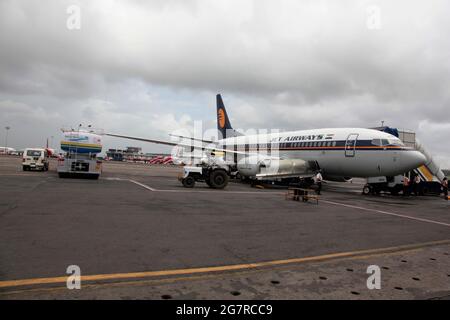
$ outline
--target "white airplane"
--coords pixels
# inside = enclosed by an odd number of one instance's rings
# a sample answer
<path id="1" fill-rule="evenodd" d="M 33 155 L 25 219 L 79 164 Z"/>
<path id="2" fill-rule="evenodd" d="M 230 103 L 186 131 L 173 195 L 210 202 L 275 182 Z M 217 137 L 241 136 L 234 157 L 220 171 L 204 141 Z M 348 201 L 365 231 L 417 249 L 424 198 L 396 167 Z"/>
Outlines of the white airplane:
<path id="1" fill-rule="evenodd" d="M 0 147 L 0 154 L 10 154 L 14 152 L 15 152 L 17 151 L 13 148 L 9 147 Z"/>
<path id="2" fill-rule="evenodd" d="M 211 152 L 224 152 L 225 158 L 235 164 L 240 176 L 261 179 L 268 179 L 290 177 L 311 177 L 320 169 L 325 179 L 335 180 L 346 179 L 353 177 L 362 177 L 395 176 L 417 168 L 426 162 L 426 157 L 420 152 L 405 146 L 400 139 L 388 133 L 373 129 L 357 128 L 329 128 L 254 135 L 243 135 L 236 131 L 232 127 L 220 94 L 217 94 L 217 120 L 220 139 L 215 142 L 195 138 L 185 137 L 184 142 L 176 142 L 142 138 L 113 134 L 106 134 L 110 136 L 201 150 Z M 201 141 L 201 145 L 195 144 Z"/>

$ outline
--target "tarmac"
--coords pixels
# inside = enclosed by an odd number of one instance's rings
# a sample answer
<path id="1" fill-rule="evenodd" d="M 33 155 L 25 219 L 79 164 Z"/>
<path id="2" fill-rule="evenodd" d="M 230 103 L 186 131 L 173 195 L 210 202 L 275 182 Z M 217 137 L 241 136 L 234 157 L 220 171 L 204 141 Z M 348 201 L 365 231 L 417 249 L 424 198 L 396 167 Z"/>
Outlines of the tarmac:
<path id="1" fill-rule="evenodd" d="M 200 183 L 193 189 L 183 188 L 177 177 L 181 167 L 108 162 L 104 163 L 102 176 L 97 180 L 57 178 L 54 160 L 48 172 L 22 172 L 20 158 L 0 155 L 0 299 L 450 299 L 450 204 L 439 197 L 361 196 L 363 181 L 355 179 L 353 183 L 324 183 L 319 204 L 285 200 L 285 190 L 253 188 L 246 184 L 231 182 L 225 190 L 214 190 Z M 66 269 L 72 265 L 80 266 L 81 274 L 81 289 L 68 290 Z M 367 287 L 369 265 L 379 268 L 381 289 Z"/>

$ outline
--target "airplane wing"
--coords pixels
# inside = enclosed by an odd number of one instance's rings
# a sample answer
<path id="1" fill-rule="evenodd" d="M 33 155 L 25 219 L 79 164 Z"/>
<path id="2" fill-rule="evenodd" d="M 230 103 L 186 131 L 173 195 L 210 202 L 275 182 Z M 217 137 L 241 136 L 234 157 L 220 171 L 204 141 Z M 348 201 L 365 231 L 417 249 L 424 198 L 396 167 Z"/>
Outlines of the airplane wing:
<path id="1" fill-rule="evenodd" d="M 210 140 L 207 140 L 196 138 L 184 136 L 179 135 L 169 134 L 169 136 L 185 139 L 188 139 L 192 141 L 198 141 L 210 144 L 216 144 L 218 143 Z"/>
<path id="2" fill-rule="evenodd" d="M 179 145 L 178 143 L 167 141 L 152 139 L 142 138 L 129 136 L 114 134 L 110 133 L 106 133 L 105 135 L 113 137 L 115 137 L 127 139 L 140 141 L 166 145 L 175 146 Z"/>
<path id="3" fill-rule="evenodd" d="M 220 148 L 204 145 L 197 145 L 189 143 L 179 142 L 175 142 L 160 140 L 152 139 L 121 135 L 111 133 L 107 133 L 104 135 L 108 136 L 121 138 L 140 141 L 158 144 L 173 146 L 187 147 L 197 149 L 209 151 L 214 152 L 223 152 L 236 154 L 247 155 L 255 155 L 258 153 L 252 153 L 227 149 Z"/>

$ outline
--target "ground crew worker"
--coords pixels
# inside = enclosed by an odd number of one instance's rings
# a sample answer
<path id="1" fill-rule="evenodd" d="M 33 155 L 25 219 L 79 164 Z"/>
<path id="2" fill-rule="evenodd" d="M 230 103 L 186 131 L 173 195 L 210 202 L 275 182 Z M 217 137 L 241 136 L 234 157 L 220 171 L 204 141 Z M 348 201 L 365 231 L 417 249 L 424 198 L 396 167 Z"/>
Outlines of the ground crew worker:
<path id="1" fill-rule="evenodd" d="M 316 183 L 318 188 L 317 189 L 317 194 L 319 195 L 321 194 L 322 184 L 323 178 L 321 174 L 321 170 L 319 170 L 315 177 L 315 181 Z"/>
<path id="2" fill-rule="evenodd" d="M 416 196 L 419 195 L 420 189 L 420 183 L 421 183 L 419 175 L 416 175 L 414 179 L 413 186 L 414 193 Z"/>
<path id="3" fill-rule="evenodd" d="M 403 181 L 403 196 L 407 196 L 409 193 L 409 189 L 410 181 L 408 177 L 406 176 L 404 176 Z"/>
<path id="4" fill-rule="evenodd" d="M 442 182 L 442 187 L 445 199 L 446 200 L 448 200 L 448 181 L 446 177 L 445 176 Z"/>

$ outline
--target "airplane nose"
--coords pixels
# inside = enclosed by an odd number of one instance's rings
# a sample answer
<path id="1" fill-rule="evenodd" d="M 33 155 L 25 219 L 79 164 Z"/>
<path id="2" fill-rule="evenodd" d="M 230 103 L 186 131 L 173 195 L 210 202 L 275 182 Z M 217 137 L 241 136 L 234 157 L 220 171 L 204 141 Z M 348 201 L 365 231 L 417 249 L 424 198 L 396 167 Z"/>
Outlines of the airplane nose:
<path id="1" fill-rule="evenodd" d="M 408 151 L 403 154 L 402 153 L 401 161 L 402 165 L 404 168 L 405 172 L 411 170 L 415 169 L 419 167 L 427 162 L 425 155 L 418 151 L 413 150 L 415 151 Z"/>

